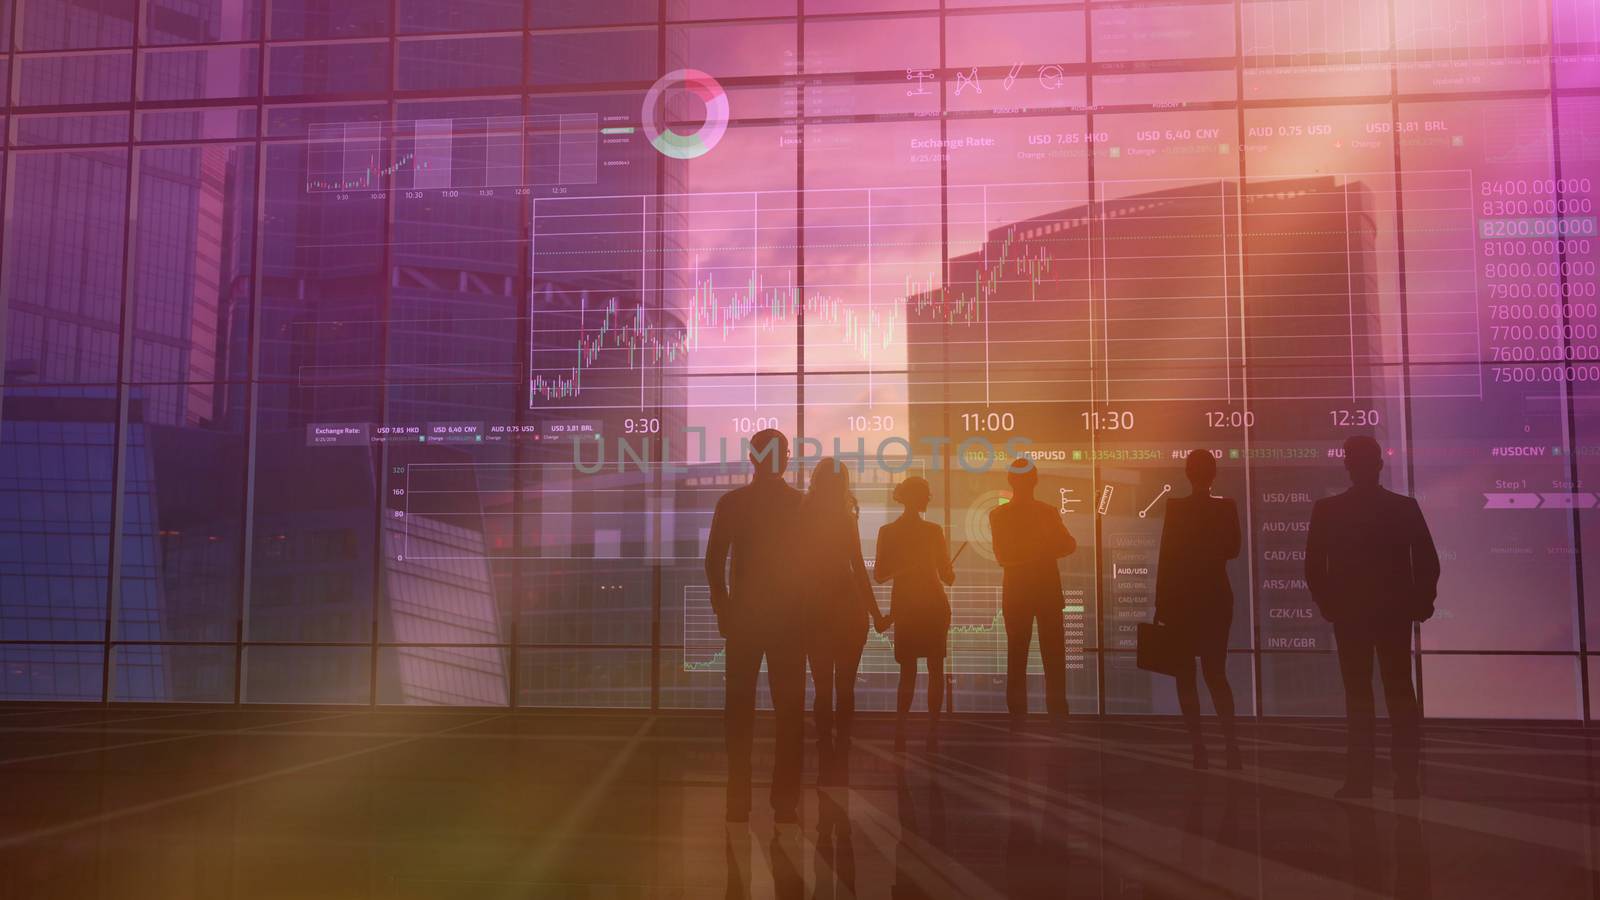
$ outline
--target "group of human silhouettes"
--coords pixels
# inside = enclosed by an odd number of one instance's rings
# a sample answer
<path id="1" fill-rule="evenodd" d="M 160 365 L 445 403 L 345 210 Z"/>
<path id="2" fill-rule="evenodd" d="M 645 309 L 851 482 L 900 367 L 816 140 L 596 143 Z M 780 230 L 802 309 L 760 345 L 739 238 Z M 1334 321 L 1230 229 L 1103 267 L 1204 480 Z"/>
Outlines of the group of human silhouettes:
<path id="1" fill-rule="evenodd" d="M 947 690 L 944 669 L 951 615 L 946 589 L 956 578 L 945 530 L 924 518 L 933 494 L 926 479 L 907 476 L 892 492 L 903 513 L 880 529 L 870 571 L 860 547 L 859 511 L 846 466 L 831 457 L 818 462 L 804 494 L 785 481 L 790 449 L 783 433 L 766 429 L 750 438 L 751 481 L 718 500 L 704 557 L 713 610 L 725 644 L 725 732 L 728 761 L 727 819 L 747 822 L 751 811 L 753 739 L 758 678 L 764 659 L 777 730 L 770 802 L 778 824 L 798 822 L 804 739 L 805 676 L 810 663 L 821 785 L 844 784 L 852 735 L 855 682 L 870 628 L 893 632 L 894 657 L 900 669 L 895 740 L 902 745 L 922 660 L 927 667 L 927 739 L 936 744 Z M 1439 559 L 1417 502 L 1380 486 L 1383 450 L 1365 435 L 1344 442 L 1344 464 L 1353 486 L 1314 504 L 1305 554 L 1306 582 L 1316 605 L 1334 629 L 1348 717 L 1347 770 L 1338 798 L 1371 797 L 1375 766 L 1374 658 L 1381 676 L 1391 725 L 1395 797 L 1418 797 L 1420 726 L 1410 658 L 1412 625 L 1433 615 Z M 1242 549 L 1235 501 L 1211 495 L 1218 468 L 1212 452 L 1196 449 L 1185 461 L 1191 494 L 1167 501 L 1158 561 L 1155 620 L 1178 637 L 1183 657 L 1197 659 L 1219 720 L 1227 769 L 1243 768 L 1226 665 L 1234 602 L 1226 566 Z M 1077 549 L 1058 509 L 1034 497 L 1039 473 L 1030 460 L 1019 457 L 1006 470 L 1012 497 L 989 512 L 994 557 L 1003 570 L 1001 609 L 1007 646 L 1006 703 L 1013 729 L 1022 727 L 1028 714 L 1027 661 L 1036 629 L 1043 663 L 1046 712 L 1059 724 L 1068 716 L 1060 560 Z M 1197 769 L 1210 767 L 1201 727 L 1196 667 L 1191 661 L 1176 670 L 1176 690 Z M 892 583 L 889 612 L 880 610 L 872 583 Z"/>

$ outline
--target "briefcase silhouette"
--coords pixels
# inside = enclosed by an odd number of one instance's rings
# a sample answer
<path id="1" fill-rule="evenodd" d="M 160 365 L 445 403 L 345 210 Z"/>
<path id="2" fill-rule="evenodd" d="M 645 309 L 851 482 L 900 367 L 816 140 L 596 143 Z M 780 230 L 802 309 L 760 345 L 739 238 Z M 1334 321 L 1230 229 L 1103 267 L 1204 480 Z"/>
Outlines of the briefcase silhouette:
<path id="1" fill-rule="evenodd" d="M 1193 653 L 1184 639 L 1174 628 L 1164 624 L 1145 622 L 1137 624 L 1136 639 L 1136 664 L 1139 669 L 1174 676 L 1186 666 L 1193 667 Z"/>

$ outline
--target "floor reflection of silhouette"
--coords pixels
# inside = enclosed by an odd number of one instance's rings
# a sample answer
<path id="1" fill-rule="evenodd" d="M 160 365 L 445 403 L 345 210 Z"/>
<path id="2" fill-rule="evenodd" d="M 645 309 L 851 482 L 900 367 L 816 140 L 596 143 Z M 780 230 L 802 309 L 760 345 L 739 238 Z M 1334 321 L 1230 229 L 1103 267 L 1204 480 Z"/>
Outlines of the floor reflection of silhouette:
<path id="1" fill-rule="evenodd" d="M 803 900 L 805 893 L 803 866 L 804 841 L 800 829 L 793 827 L 776 828 L 768 847 L 768 859 L 773 881 L 773 896 L 779 900 Z"/>
<path id="2" fill-rule="evenodd" d="M 1069 883 L 1066 829 L 1050 823 L 1051 812 L 1044 792 L 1017 790 L 1016 786 L 1032 783 L 1042 775 L 1059 795 L 1065 795 L 1064 768 L 1048 758 L 1043 761 L 1044 772 L 1036 772 L 1030 764 L 1032 756 L 1027 749 L 1012 746 L 1007 756 L 1007 773 L 1011 782 L 1010 788 L 1004 791 L 1009 803 L 1005 852 L 1005 874 L 1006 896 L 1018 899 L 1062 895 L 1063 887 Z"/>
<path id="3" fill-rule="evenodd" d="M 1375 893 L 1381 891 L 1384 879 L 1382 871 L 1383 863 L 1377 836 L 1377 811 L 1367 804 L 1350 804 L 1343 809 L 1347 827 L 1349 870 L 1348 881 L 1354 887 Z"/>
<path id="4" fill-rule="evenodd" d="M 1143 895 L 1150 900 L 1188 898 L 1199 894 L 1252 895 L 1260 881 L 1255 846 L 1242 843 L 1253 839 L 1240 828 L 1241 799 L 1250 795 L 1244 785 L 1230 782 L 1217 784 L 1201 778 L 1184 781 L 1182 793 L 1160 801 L 1163 805 L 1146 814 L 1155 816 L 1164 828 L 1151 828 L 1152 840 L 1163 829 L 1175 837 L 1174 858 L 1163 861 L 1160 853 L 1150 854 L 1136 850 L 1136 868 L 1120 873 L 1121 879 L 1141 884 Z M 1147 874 L 1141 875 L 1137 866 L 1147 866 Z"/>
<path id="5" fill-rule="evenodd" d="M 744 900 L 751 896 L 751 848 L 752 844 L 750 832 L 747 826 L 730 824 L 726 826 L 725 835 L 726 882 L 725 895 L 726 900 Z"/>
<path id="6" fill-rule="evenodd" d="M 1394 839 L 1395 873 L 1394 896 L 1403 900 L 1429 900 L 1432 896 L 1431 867 L 1422 824 L 1414 803 L 1401 805 L 1413 807 L 1402 811 L 1397 808 Z"/>
<path id="7" fill-rule="evenodd" d="M 1187 788 L 1184 804 L 1184 815 L 1183 838 L 1180 853 L 1180 868 L 1184 871 L 1197 874 L 1204 871 L 1205 859 L 1205 846 L 1208 842 L 1205 830 L 1205 786 L 1203 782 L 1191 782 Z"/>
<path id="8" fill-rule="evenodd" d="M 1382 852 L 1378 811 L 1368 804 L 1351 804 L 1344 807 L 1349 843 L 1349 881 L 1353 886 L 1381 895 L 1388 895 L 1405 900 L 1426 900 L 1431 897 L 1431 871 L 1421 823 L 1415 809 L 1397 810 L 1393 818 L 1392 859 L 1385 860 Z"/>
<path id="9" fill-rule="evenodd" d="M 767 896 L 763 879 L 771 877 L 771 895 L 779 900 L 802 900 L 806 897 L 804 857 L 807 851 L 805 836 L 800 828 L 788 826 L 776 828 L 765 848 L 765 859 L 756 857 L 758 844 L 747 825 L 727 825 L 725 835 L 726 879 L 725 900 L 747 900 L 754 896 Z M 848 797 L 845 791 L 819 791 L 819 815 L 814 852 L 815 897 L 819 900 L 855 900 L 855 856 L 852 831 L 848 816 Z"/>
<path id="10" fill-rule="evenodd" d="M 922 900 L 942 895 L 930 893 L 923 878 L 926 865 L 914 845 L 918 839 L 927 848 L 943 852 L 946 844 L 946 826 L 943 791 L 937 776 L 928 778 L 923 808 L 919 811 L 908 773 L 903 767 L 897 777 L 897 804 L 900 833 L 895 852 L 895 877 L 890 892 L 891 900 Z"/>
<path id="11" fill-rule="evenodd" d="M 814 897 L 818 900 L 848 900 L 855 897 L 856 873 L 855 851 L 849 813 L 849 790 L 839 789 L 818 791 L 819 814 L 814 851 L 813 876 L 816 882 Z"/>

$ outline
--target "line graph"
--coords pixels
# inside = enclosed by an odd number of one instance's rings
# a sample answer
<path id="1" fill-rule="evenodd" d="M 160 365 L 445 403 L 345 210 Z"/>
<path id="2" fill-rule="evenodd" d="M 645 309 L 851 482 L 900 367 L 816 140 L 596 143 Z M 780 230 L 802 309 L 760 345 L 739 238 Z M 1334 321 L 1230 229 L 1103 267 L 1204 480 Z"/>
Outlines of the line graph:
<path id="1" fill-rule="evenodd" d="M 535 371 L 530 387 L 534 399 L 547 401 L 577 398 L 583 392 L 584 372 L 597 367 L 606 351 L 618 351 L 626 368 L 637 371 L 649 366 L 669 366 L 683 362 L 691 352 L 734 339 L 743 326 L 770 332 L 785 326 L 792 329 L 803 303 L 806 318 L 837 328 L 839 340 L 865 359 L 875 346 L 887 347 L 902 326 L 900 308 L 860 311 L 834 295 L 812 293 L 802 298 L 790 269 L 783 284 L 768 286 L 761 271 L 752 268 L 743 284 L 727 288 L 718 284 L 714 274 L 699 275 L 698 266 L 691 276 L 687 307 L 680 328 L 662 324 L 663 316 L 652 316 L 642 300 L 625 309 L 619 296 L 610 296 L 599 310 L 598 323 L 591 326 L 590 293 L 581 291 L 573 327 L 550 326 L 541 333 L 546 336 L 568 330 L 576 341 L 575 362 L 568 371 Z M 547 310 L 556 304 L 548 285 L 543 298 Z M 536 347 L 536 359 L 550 350 Z"/>
<path id="2" fill-rule="evenodd" d="M 533 200 L 529 403 L 534 407 L 638 409 L 653 385 L 667 389 L 662 404 L 686 404 L 690 377 L 794 371 L 802 335 L 808 373 L 845 373 L 807 399 L 817 405 L 870 405 L 881 395 L 917 402 L 984 403 L 1236 399 L 1249 377 L 1252 397 L 1266 399 L 1386 397 L 1399 389 L 1380 370 L 1399 361 L 1399 305 L 1392 287 L 1399 260 L 1378 231 L 1400 201 L 1383 177 L 1346 174 L 1263 180 L 1074 182 L 949 187 L 942 221 L 936 188 L 888 188 L 540 198 Z M 1407 263 L 1445 287 L 1436 297 L 1414 292 L 1410 335 L 1429 348 L 1429 363 L 1473 363 L 1479 325 L 1474 273 L 1471 179 L 1468 172 L 1427 172 L 1408 178 L 1406 219 L 1433 232 Z M 1424 395 L 1476 397 L 1482 392 L 1477 370 L 1465 368 L 1423 382 Z M 728 404 L 757 405 L 753 388 L 722 390 Z M 948 229 L 950 253 L 941 257 L 941 229 Z"/>
<path id="3" fill-rule="evenodd" d="M 952 610 L 946 669 L 952 674 L 1003 675 L 1006 669 L 1006 649 L 1004 623 L 1000 608 L 1000 587 L 996 585 L 957 585 L 947 589 Z M 690 585 L 683 588 L 684 640 L 684 672 L 720 672 L 724 670 L 724 640 L 718 633 L 707 586 Z M 1069 589 L 1064 615 L 1064 636 L 1066 640 L 1068 669 L 1073 670 L 1084 667 L 1085 607 L 1082 596 Z M 882 635 L 870 629 L 859 672 L 866 674 L 896 674 L 900 669 L 893 658 L 892 631 Z M 874 593 L 881 609 L 889 610 L 891 587 L 877 586 Z M 1043 672 L 1036 645 L 1030 657 L 1029 672 Z"/>
<path id="4" fill-rule="evenodd" d="M 337 193 L 355 191 L 452 189 L 594 184 L 597 180 L 599 121 L 597 113 L 489 116 L 323 124 L 312 125 L 307 132 L 307 193 Z"/>
<path id="5" fill-rule="evenodd" d="M 1396 45 L 1405 60 L 1421 62 L 1445 62 L 1485 58 L 1543 58 L 1548 51 L 1547 0 L 1411 0 L 1395 6 Z"/>
<path id="6" fill-rule="evenodd" d="M 1576 52 L 1592 56 L 1600 47 L 1600 6 L 1588 0 L 1555 0 L 1552 4 L 1553 32 L 1564 56 Z"/>
<path id="7" fill-rule="evenodd" d="M 985 263 L 942 278 L 937 257 L 870 264 L 873 246 L 910 247 L 913 254 L 937 245 L 894 239 L 914 236 L 929 224 L 905 219 L 927 214 L 868 190 L 861 206 L 833 204 L 817 210 L 825 221 L 806 225 L 807 248 L 826 251 L 823 259 L 805 264 L 810 282 L 801 290 L 794 261 L 797 238 L 792 198 L 758 194 L 719 197 L 712 201 L 645 196 L 631 199 L 539 198 L 534 201 L 534 314 L 530 398 L 536 404 L 599 397 L 619 403 L 636 394 L 650 367 L 708 372 L 761 368 L 764 354 L 780 367 L 804 316 L 811 368 L 906 365 L 907 321 L 975 326 L 1009 284 L 1022 284 L 1032 297 L 1063 287 L 1052 282 L 1057 251 L 1050 240 L 1024 240 L 1022 226 L 1007 227 L 984 241 Z M 657 284 L 664 302 L 654 303 Z M 693 209 L 670 208 L 688 201 Z"/>
<path id="8" fill-rule="evenodd" d="M 1278 65 L 1388 64 L 1390 57 L 1391 20 L 1388 3 L 1381 0 L 1251 0 L 1243 5 L 1242 54 L 1251 66 Z M 1545 0 L 1409 0 L 1394 5 L 1393 33 L 1399 61 L 1409 63 L 1449 63 L 1469 60 L 1535 58 L 1545 54 L 1548 43 Z"/>
<path id="9" fill-rule="evenodd" d="M 1242 55 L 1253 65 L 1311 65 L 1380 61 L 1389 49 L 1389 5 L 1381 0 L 1256 0 L 1243 5 Z"/>

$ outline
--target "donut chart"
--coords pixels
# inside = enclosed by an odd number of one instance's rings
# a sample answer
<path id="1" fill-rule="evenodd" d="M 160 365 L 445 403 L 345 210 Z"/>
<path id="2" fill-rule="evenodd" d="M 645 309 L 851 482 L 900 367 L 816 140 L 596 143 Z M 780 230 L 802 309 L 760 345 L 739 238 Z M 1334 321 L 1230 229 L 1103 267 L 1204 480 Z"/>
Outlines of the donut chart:
<path id="1" fill-rule="evenodd" d="M 715 147 L 725 133 L 729 119 L 729 103 L 725 91 L 715 79 L 703 71 L 685 68 L 668 73 L 654 83 L 644 98 L 641 119 L 646 136 L 656 150 L 668 158 L 688 160 L 702 156 Z M 705 108 L 705 120 L 698 130 L 684 135 L 658 122 L 657 104 L 666 90 L 679 85 L 703 101 Z"/>

